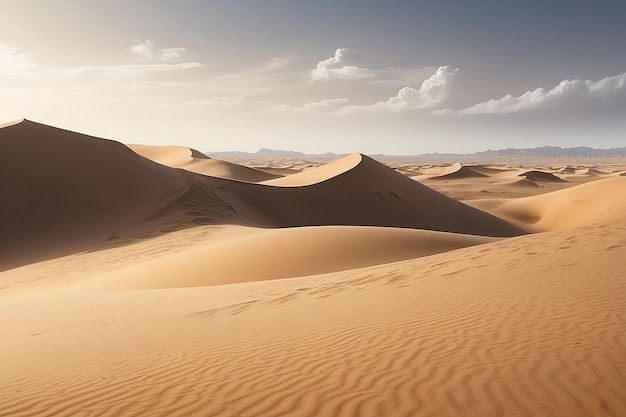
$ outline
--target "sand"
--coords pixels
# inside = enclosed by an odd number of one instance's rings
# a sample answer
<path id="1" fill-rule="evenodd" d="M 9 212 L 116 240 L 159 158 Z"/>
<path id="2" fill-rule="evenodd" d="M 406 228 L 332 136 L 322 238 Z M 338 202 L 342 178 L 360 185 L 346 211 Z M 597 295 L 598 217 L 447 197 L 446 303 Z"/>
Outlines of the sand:
<path id="1" fill-rule="evenodd" d="M 626 415 L 626 351 L 626 165 L 471 165 L 383 164 L 358 153 L 326 165 L 297 161 L 253 161 L 247 166 L 210 159 L 189 148 L 130 146 L 25 121 L 0 128 L 2 216 L 0 291 L 0 416 L 279 416 L 555 416 Z M 263 179 L 263 172 L 282 177 Z"/>

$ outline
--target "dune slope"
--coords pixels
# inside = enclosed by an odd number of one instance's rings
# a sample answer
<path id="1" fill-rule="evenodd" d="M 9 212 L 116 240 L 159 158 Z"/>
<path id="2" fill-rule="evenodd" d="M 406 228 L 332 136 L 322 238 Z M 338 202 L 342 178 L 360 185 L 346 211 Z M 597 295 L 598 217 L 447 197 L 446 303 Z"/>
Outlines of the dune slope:
<path id="1" fill-rule="evenodd" d="M 0 416 L 116 415 L 223 416 L 260 415 L 311 416 L 596 416 L 622 416 L 626 413 L 625 304 L 626 279 L 622 255 L 626 247 L 624 219 L 587 227 L 519 237 L 409 261 L 322 276 L 211 287 L 0 299 L 4 330 L 0 349 L 4 369 L 0 376 Z"/>
<path id="2" fill-rule="evenodd" d="M 531 232 L 541 232 L 564 228 L 582 226 L 608 220 L 626 217 L 626 178 L 620 177 L 609 177 L 592 182 L 561 190 L 535 196 L 513 199 L 486 199 L 467 201 L 468 204 L 496 215 Z"/>
<path id="3" fill-rule="evenodd" d="M 387 226 L 500 237 L 525 234 L 523 230 L 496 217 L 453 200 L 363 155 L 355 154 L 334 163 L 305 172 L 306 180 L 296 176 L 292 185 L 257 184 L 204 175 L 165 166 L 138 155 L 122 144 L 26 121 L 0 129 L 0 148 L 2 207 L 0 268 L 6 269 L 30 262 L 109 244 L 115 245 L 203 224 L 227 224 L 271 228 L 332 225 Z M 188 148 L 148 149 L 143 152 L 164 163 L 178 164 L 180 160 L 201 158 Z"/>
<path id="4" fill-rule="evenodd" d="M 0 129 L 0 229 L 2 233 L 0 240 L 0 268 L 77 249 L 93 241 L 105 239 L 120 230 L 127 228 L 152 216 L 187 191 L 189 184 L 181 174 L 139 156 L 120 143 L 79 134 L 25 120 L 19 123 Z"/>
<path id="5" fill-rule="evenodd" d="M 189 178 L 195 189 L 194 202 L 185 204 L 200 207 L 205 194 L 209 199 L 216 195 L 229 205 L 226 212 L 236 224 L 266 227 L 283 227 L 329 225 L 356 225 L 401 227 L 500 237 L 522 235 L 525 231 L 498 218 L 470 207 L 433 190 L 364 155 L 354 154 L 339 161 L 294 176 L 290 183 L 288 177 L 272 181 L 280 182 L 280 187 L 264 184 L 245 184 L 218 178 L 200 177 Z M 210 214 L 198 221 L 214 222 Z"/>
<path id="6" fill-rule="evenodd" d="M 224 235 L 217 241 L 197 245 L 183 252 L 167 254 L 157 259 L 135 264 L 85 280 L 90 275 L 85 273 L 82 281 L 72 287 L 76 290 L 112 291 L 217 285 L 294 277 L 339 271 L 421 257 L 469 246 L 493 242 L 495 238 L 420 230 L 391 228 L 348 226 L 320 226 L 282 229 L 244 229 L 231 233 L 231 237 Z"/>

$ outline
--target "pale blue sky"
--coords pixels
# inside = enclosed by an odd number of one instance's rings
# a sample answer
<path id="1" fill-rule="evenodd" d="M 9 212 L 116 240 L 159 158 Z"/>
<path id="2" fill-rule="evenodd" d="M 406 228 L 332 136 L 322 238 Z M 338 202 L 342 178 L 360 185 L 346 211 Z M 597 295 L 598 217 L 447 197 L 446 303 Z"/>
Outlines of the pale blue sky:
<path id="1" fill-rule="evenodd" d="M 0 17 L 0 122 L 22 117 L 129 143 L 182 144 L 205 150 L 255 150 L 262 147 L 318 152 L 414 153 L 478 151 L 488 148 L 527 147 L 546 145 L 612 147 L 626 145 L 626 1 L 393 1 L 162 1 L 4 0 Z"/>

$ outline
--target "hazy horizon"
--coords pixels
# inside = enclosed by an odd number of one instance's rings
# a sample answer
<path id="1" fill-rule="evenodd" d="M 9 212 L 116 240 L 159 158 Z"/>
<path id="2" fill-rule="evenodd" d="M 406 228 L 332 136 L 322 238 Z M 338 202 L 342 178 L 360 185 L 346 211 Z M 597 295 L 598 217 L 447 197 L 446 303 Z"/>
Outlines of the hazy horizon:
<path id="1" fill-rule="evenodd" d="M 472 153 L 489 149 L 528 148 L 543 146 L 611 148 L 626 146 L 626 56 L 624 52 L 626 5 L 616 1 L 492 2 L 430 1 L 387 4 L 372 1 L 320 2 L 187 1 L 183 4 L 165 1 L 104 2 L 9 0 L 3 3 L 0 21 L 0 123 L 21 118 L 127 143 L 184 145 L 208 151 L 256 151 L 261 148 L 294 150 L 306 153 L 366 153 L 375 154 Z"/>

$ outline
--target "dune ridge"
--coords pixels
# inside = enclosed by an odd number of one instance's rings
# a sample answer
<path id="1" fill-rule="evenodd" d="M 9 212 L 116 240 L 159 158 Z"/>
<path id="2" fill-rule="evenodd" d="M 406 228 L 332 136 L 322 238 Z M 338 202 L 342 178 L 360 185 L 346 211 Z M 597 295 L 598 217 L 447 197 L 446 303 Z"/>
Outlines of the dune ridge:
<path id="1" fill-rule="evenodd" d="M 1 241 L 4 249 L 0 255 L 0 265 L 4 268 L 90 248 L 93 244 L 111 239 L 118 241 L 164 230 L 172 231 L 204 224 L 229 224 L 271 228 L 325 225 L 387 226 L 495 236 L 512 236 L 526 233 L 513 225 L 444 196 L 363 155 L 354 155 L 325 167 L 314 169 L 304 174 L 323 179 L 312 184 L 288 187 L 249 183 L 171 168 L 140 156 L 118 142 L 96 138 L 28 121 L 0 129 L 0 151 L 3 174 L 2 179 L 3 215 L 1 220 L 6 238 Z M 144 150 L 170 163 L 191 158 L 189 148 Z"/>
<path id="2" fill-rule="evenodd" d="M 233 179 L 248 182 L 259 182 L 281 177 L 280 176 L 249 167 L 211 158 L 194 149 L 188 148 L 181 146 L 160 146 L 129 144 L 127 146 L 140 155 L 161 164 L 174 168 L 181 168 L 193 172 L 205 175 Z"/>
<path id="3" fill-rule="evenodd" d="M 500 237 L 524 234 L 523 230 L 485 213 L 465 205 L 416 182 L 364 155 L 355 154 L 331 164 L 331 170 L 324 166 L 305 172 L 302 178 L 313 179 L 312 184 L 296 186 L 274 186 L 266 184 L 243 184 L 218 178 L 194 177 L 189 180 L 196 185 L 193 190 L 201 190 L 195 197 L 201 200 L 204 193 L 212 193 L 219 196 L 230 207 L 228 211 L 236 224 L 259 227 L 281 227 L 342 225 L 400 227 Z M 202 203 L 193 203 L 195 208 Z"/>
<path id="4" fill-rule="evenodd" d="M 563 180 L 554 174 L 547 172 L 535 170 L 530 170 L 518 175 L 524 177 L 529 180 L 536 182 L 538 181 L 557 182 L 562 182 Z"/>

